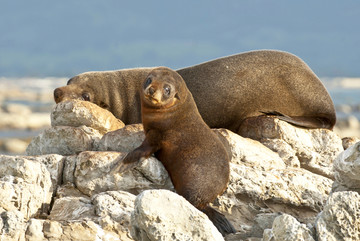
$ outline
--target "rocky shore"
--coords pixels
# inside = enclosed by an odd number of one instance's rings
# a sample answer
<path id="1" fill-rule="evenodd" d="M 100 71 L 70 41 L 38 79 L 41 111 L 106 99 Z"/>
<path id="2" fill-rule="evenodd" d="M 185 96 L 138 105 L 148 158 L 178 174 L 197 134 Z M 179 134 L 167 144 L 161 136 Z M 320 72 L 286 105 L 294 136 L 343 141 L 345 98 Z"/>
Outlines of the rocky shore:
<path id="1" fill-rule="evenodd" d="M 229 185 L 224 194 L 218 197 L 212 206 L 225 215 L 238 231 L 223 238 L 207 217 L 174 192 L 170 178 L 161 163 L 153 156 L 134 169 L 122 174 L 110 175 L 111 167 L 142 142 L 144 135 L 141 124 L 125 126 L 109 112 L 88 102 L 72 101 L 58 104 L 51 111 L 51 126 L 41 131 L 29 144 L 23 156 L 0 155 L 0 233 L 3 240 L 226 240 L 360 240 L 360 143 L 355 139 L 342 140 L 337 133 L 324 129 L 308 130 L 297 128 L 282 121 L 265 116 L 254 130 L 250 128 L 243 133 L 246 138 L 224 129 L 214 129 L 226 146 L 231 157 L 231 173 Z"/>

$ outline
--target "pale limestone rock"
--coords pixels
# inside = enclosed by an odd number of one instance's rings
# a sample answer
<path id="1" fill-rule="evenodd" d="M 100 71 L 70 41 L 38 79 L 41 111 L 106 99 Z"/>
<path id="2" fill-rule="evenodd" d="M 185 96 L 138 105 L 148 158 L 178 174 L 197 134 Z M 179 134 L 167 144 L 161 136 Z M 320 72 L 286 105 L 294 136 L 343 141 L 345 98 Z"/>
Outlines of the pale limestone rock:
<path id="1" fill-rule="evenodd" d="M 348 149 L 351 146 L 355 144 L 360 141 L 360 138 L 356 137 L 344 137 L 343 139 L 342 137 L 342 142 L 344 150 Z"/>
<path id="2" fill-rule="evenodd" d="M 25 235 L 27 241 L 46 241 L 43 231 L 43 226 L 44 220 L 42 220 L 31 218 L 28 222 L 28 226 L 26 230 Z"/>
<path id="3" fill-rule="evenodd" d="M 133 193 L 138 193 L 145 189 L 158 188 L 164 188 L 171 189 L 172 185 L 170 179 L 166 170 L 161 163 L 153 157 L 143 160 L 140 165 L 124 173 L 112 174 L 110 172 L 115 163 L 124 158 L 125 154 L 117 152 L 82 152 L 77 156 L 76 160 L 74 176 L 74 180 L 77 187 L 80 191 L 89 196 L 102 192 L 112 190 L 120 190 L 129 191 Z"/>
<path id="4" fill-rule="evenodd" d="M 137 196 L 135 203 L 135 209 L 131 217 L 132 228 L 131 233 L 135 240 L 143 241 L 180 240 L 200 240 L 215 241 L 224 240 L 222 236 L 206 215 L 198 210 L 182 197 L 172 192 L 165 190 L 148 190 Z"/>
<path id="5" fill-rule="evenodd" d="M 331 194 L 322 212 L 319 214 L 315 223 L 315 227 L 317 232 L 317 237 L 319 241 L 356 240 L 360 240 L 360 195 L 355 192 L 337 192 L 332 194 Z"/>
<path id="6" fill-rule="evenodd" d="M 338 154 L 343 151 L 342 142 L 339 136 L 327 129 L 305 129 L 296 127 L 288 123 L 272 117 L 266 116 L 262 116 L 254 118 L 249 118 L 240 132 L 240 135 L 264 142 L 268 143 L 272 141 L 272 139 L 281 139 L 290 145 L 295 152 L 296 156 L 299 160 L 302 168 L 304 168 L 312 172 L 331 178 L 334 176 L 332 163 Z"/>
<path id="7" fill-rule="evenodd" d="M 257 215 L 254 220 L 254 224 L 252 227 L 250 235 L 251 237 L 255 237 L 262 238 L 264 230 L 269 229 L 271 229 L 274 221 L 275 219 L 276 218 L 282 214 L 280 213 L 261 213 Z"/>
<path id="8" fill-rule="evenodd" d="M 284 241 L 315 241 L 310 230 L 305 225 L 300 223 L 293 217 L 287 214 L 283 214 L 275 218 L 272 226 L 272 230 L 265 233 L 263 239 L 265 241 L 275 241 L 279 240 Z"/>
<path id="9" fill-rule="evenodd" d="M 218 129 L 213 131 L 222 139 L 221 136 L 225 137 L 225 141 L 227 141 L 228 145 L 224 144 L 230 149 L 231 157 L 231 162 L 235 164 L 244 164 L 244 165 L 263 170 L 269 170 L 275 168 L 281 169 L 286 167 L 283 160 L 280 158 L 278 154 L 272 151 L 259 142 L 246 138 L 240 136 L 228 130 L 224 129 Z"/>
<path id="10" fill-rule="evenodd" d="M 219 196 L 215 204 L 220 210 L 225 212 L 230 222 L 234 225 L 235 229 L 240 230 L 243 224 L 253 225 L 255 216 L 260 213 L 266 207 L 265 212 L 281 212 L 290 214 L 302 221 L 314 220 L 317 214 L 323 206 L 330 192 L 333 181 L 325 177 L 315 174 L 303 169 L 297 168 L 275 169 L 265 171 L 241 165 L 231 163 L 231 169 L 230 180 L 227 188 L 223 195 Z"/>
<path id="11" fill-rule="evenodd" d="M 64 161 L 63 179 L 63 183 L 65 184 L 70 183 L 72 184 L 75 183 L 74 176 L 74 172 L 76 165 L 76 163 L 77 155 L 70 155 L 72 156 L 67 156 Z"/>
<path id="12" fill-rule="evenodd" d="M 49 217 L 51 220 L 42 221 L 35 219 L 31 219 L 26 234 L 27 240 L 45 240 L 52 238 L 59 240 L 115 240 L 128 241 L 133 240 L 130 235 L 130 221 L 131 213 L 134 209 L 135 196 L 126 192 L 111 191 L 95 195 L 91 198 L 75 197 L 70 196 L 58 198 L 55 202 Z M 88 233 L 84 236 L 80 236 L 81 233 Z M 80 233 L 76 236 L 71 231 L 75 233 Z"/>
<path id="13" fill-rule="evenodd" d="M 0 207 L 0 240 L 14 240 L 25 241 L 25 235 L 24 235 L 26 228 L 26 224 L 24 216 L 22 212 L 16 210 L 6 211 Z"/>
<path id="14" fill-rule="evenodd" d="M 300 162 L 297 156 L 296 157 L 296 152 L 288 143 L 281 139 L 262 139 L 262 144 L 277 153 L 284 162 L 288 167 L 294 167 L 299 168 L 301 167 Z"/>
<path id="15" fill-rule="evenodd" d="M 69 101 L 62 102 L 56 105 L 51 114 L 51 126 L 69 126 L 78 127 L 84 125 L 92 128 L 98 130 L 102 134 L 111 131 L 119 129 L 124 127 L 124 123 L 118 119 L 110 112 L 102 108 L 97 105 L 87 101 L 73 100 Z"/>
<path id="16" fill-rule="evenodd" d="M 131 213 L 134 209 L 134 203 L 136 196 L 131 194 L 127 192 L 119 191 L 110 191 L 102 193 L 93 196 L 92 201 L 95 207 L 95 212 L 99 217 L 99 223 L 101 227 L 105 230 L 110 231 L 117 233 L 122 241 L 127 241 L 133 240 L 130 235 L 130 231 Z"/>
<path id="17" fill-rule="evenodd" d="M 360 189 L 360 142 L 353 145 L 343 152 L 335 159 L 334 163 L 335 177 L 337 182 L 344 186 L 354 189 Z"/>
<path id="18" fill-rule="evenodd" d="M 79 197 L 62 197 L 64 198 L 59 198 L 54 201 L 53 207 L 49 216 L 49 219 L 59 221 L 80 220 L 84 220 L 95 216 L 95 210 L 89 198 Z"/>
<path id="19" fill-rule="evenodd" d="M 31 219 L 28 226 L 25 234 L 26 236 L 26 240 L 32 241 L 47 240 L 75 240 L 79 241 L 100 240 L 122 241 L 117 234 L 103 230 L 100 226 L 93 221 L 89 220 L 73 221 L 57 221 L 43 220 Z"/>
<path id="20" fill-rule="evenodd" d="M 41 214 L 47 212 L 50 204 L 53 193 L 56 187 L 53 184 L 52 177 L 46 166 L 39 160 L 25 157 L 7 156 L 0 156 L 0 206 L 6 210 L 11 211 L 17 210 L 21 212 L 23 216 L 27 219 Z"/>
<path id="21" fill-rule="evenodd" d="M 96 143 L 98 151 L 112 151 L 125 152 L 129 152 L 140 146 L 143 141 L 144 141 L 145 137 L 142 124 L 133 124 L 131 125 L 126 125 L 125 127 L 118 130 L 106 133 L 101 139 L 98 143 Z"/>
<path id="22" fill-rule="evenodd" d="M 26 155 L 40 155 L 51 154 L 70 155 L 78 153 L 82 151 L 92 150 L 94 141 L 100 139 L 101 137 L 100 133 L 94 129 L 85 126 L 77 127 L 61 126 L 57 126 L 45 130 L 40 134 L 37 137 L 33 138 L 26 151 Z"/>

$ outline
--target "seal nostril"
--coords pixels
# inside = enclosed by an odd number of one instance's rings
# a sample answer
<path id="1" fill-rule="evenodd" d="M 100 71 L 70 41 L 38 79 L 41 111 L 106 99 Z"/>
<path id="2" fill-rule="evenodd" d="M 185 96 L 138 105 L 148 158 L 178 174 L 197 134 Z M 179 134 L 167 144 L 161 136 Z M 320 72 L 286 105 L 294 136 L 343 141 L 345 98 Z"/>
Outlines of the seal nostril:
<path id="1" fill-rule="evenodd" d="M 54 91 L 54 99 L 56 103 L 60 102 L 63 96 L 63 92 L 60 88 L 56 88 Z"/>

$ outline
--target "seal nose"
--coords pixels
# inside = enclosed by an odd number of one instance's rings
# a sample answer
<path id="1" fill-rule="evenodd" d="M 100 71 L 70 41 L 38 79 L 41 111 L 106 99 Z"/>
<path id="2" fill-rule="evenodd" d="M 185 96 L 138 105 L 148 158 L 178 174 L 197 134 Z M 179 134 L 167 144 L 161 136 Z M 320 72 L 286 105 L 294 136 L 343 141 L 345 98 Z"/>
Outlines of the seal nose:
<path id="1" fill-rule="evenodd" d="M 56 88 L 54 91 L 54 99 L 56 103 L 62 102 L 61 101 L 64 95 L 64 92 L 60 89 L 62 88 Z"/>

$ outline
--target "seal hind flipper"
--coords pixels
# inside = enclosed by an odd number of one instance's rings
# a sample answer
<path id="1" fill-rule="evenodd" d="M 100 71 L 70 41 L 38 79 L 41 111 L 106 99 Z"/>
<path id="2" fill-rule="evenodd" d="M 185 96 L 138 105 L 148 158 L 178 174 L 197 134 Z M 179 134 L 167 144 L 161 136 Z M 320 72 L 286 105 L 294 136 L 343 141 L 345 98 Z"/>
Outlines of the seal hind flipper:
<path id="1" fill-rule="evenodd" d="M 287 122 L 296 126 L 306 128 L 312 129 L 319 128 L 324 128 L 329 129 L 331 130 L 333 126 L 327 118 L 318 117 L 296 116 L 288 116 L 284 114 L 277 111 L 259 111 L 262 113 L 269 116 L 274 116 L 279 119 Z"/>
<path id="2" fill-rule="evenodd" d="M 236 233 L 236 231 L 232 224 L 228 221 L 224 215 L 214 209 L 209 206 L 204 207 L 206 208 L 200 210 L 204 212 L 223 236 L 224 236 L 231 233 Z"/>

